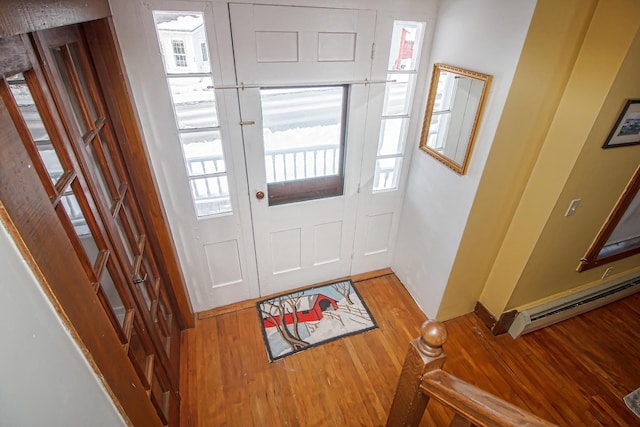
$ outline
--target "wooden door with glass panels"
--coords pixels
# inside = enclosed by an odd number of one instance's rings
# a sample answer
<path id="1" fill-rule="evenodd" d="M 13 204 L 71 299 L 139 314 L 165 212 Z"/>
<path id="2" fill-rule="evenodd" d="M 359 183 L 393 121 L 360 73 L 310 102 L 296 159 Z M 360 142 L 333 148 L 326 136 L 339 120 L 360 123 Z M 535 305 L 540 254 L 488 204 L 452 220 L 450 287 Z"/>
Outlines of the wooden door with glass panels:
<path id="1" fill-rule="evenodd" d="M 155 258 L 149 246 L 139 207 L 122 160 L 113 126 L 103 100 L 80 28 L 74 26 L 32 34 L 31 39 L 23 35 L 24 49 L 31 56 L 3 70 L 0 91 L 3 103 L 9 112 L 26 150 L 54 209 L 86 273 L 86 283 L 69 283 L 69 286 L 88 286 L 93 289 L 162 424 L 176 424 L 179 417 L 178 372 L 179 368 L 179 328 L 173 314 L 174 310 Z M 31 43 L 37 47 L 38 62 Z M 39 63 L 45 64 L 43 71 L 39 69 Z"/>

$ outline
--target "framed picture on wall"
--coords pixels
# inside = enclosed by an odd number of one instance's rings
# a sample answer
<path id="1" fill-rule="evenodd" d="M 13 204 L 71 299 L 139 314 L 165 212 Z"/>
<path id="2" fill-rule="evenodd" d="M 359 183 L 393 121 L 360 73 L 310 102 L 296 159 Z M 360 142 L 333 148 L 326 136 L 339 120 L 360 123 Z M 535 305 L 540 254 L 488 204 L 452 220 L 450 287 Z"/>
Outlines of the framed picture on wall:
<path id="1" fill-rule="evenodd" d="M 638 99 L 627 101 L 620 115 L 607 140 L 603 146 L 603 148 L 608 148 L 640 144 L 640 100 Z"/>

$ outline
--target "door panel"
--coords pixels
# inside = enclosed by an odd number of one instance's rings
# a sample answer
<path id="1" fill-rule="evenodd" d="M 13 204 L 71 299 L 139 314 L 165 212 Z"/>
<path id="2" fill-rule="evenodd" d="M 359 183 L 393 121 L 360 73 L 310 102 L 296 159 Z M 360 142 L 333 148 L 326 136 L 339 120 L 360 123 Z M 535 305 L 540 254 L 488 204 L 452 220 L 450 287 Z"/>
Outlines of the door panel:
<path id="1" fill-rule="evenodd" d="M 28 36 L 13 37 L 9 47 L 6 39 L 0 39 L 0 51 L 5 58 L 16 57 L 17 50 L 27 61 L 15 61 L 12 68 L 0 63 L 0 119 L 3 137 L 0 152 L 0 199 L 20 234 L 15 240 L 27 246 L 36 264 L 31 265 L 47 292 L 51 292 L 55 305 L 59 303 L 65 320 L 69 319 L 74 336 L 78 332 L 83 348 L 89 352 L 107 386 L 118 397 L 130 420 L 137 425 L 159 425 L 161 419 L 167 424 L 166 410 L 155 417 L 151 402 L 144 392 L 151 363 L 155 350 L 141 318 L 128 278 L 103 222 L 87 177 L 82 171 L 76 154 L 72 148 L 55 101 L 60 101 L 50 90 Z M 139 337 L 146 356 L 137 361 L 132 354 L 132 337 Z"/>
<path id="2" fill-rule="evenodd" d="M 335 82 L 355 80 L 364 80 L 369 74 L 375 24 L 375 12 L 358 10 L 240 4 L 231 3 L 229 7 L 231 15 L 234 49 L 238 53 L 235 57 L 239 83 L 247 85 L 280 83 L 285 85 L 306 84 L 313 82 Z M 283 69 L 282 65 L 287 63 L 288 67 Z"/>
<path id="3" fill-rule="evenodd" d="M 240 108 L 243 121 L 256 124 L 243 126 L 243 131 L 258 270 L 261 294 L 266 295 L 350 274 L 355 223 L 360 162 L 364 145 L 364 124 L 369 87 L 347 83 L 356 80 L 363 81 L 369 77 L 375 13 L 366 11 L 322 9 L 314 8 L 230 4 L 230 14 L 238 81 L 253 86 L 239 91 Z M 344 139 L 344 160 L 339 160 L 336 173 L 316 172 L 325 169 L 327 149 L 312 141 L 327 140 L 334 122 L 323 122 L 317 118 L 331 94 L 309 101 L 278 102 L 275 98 L 298 87 L 300 91 L 344 84 L 346 111 L 338 113 Z M 283 177 L 289 169 L 296 179 L 279 185 L 297 184 L 303 198 L 281 201 L 281 196 L 273 197 L 274 188 L 272 166 L 280 161 Z M 339 177 L 339 193 L 327 193 L 311 185 L 312 180 L 329 179 L 333 176 Z M 275 114 L 280 116 L 284 130 L 282 138 L 274 141 L 277 125 L 272 125 Z M 272 152 L 284 151 L 281 161 Z M 267 194 L 265 198 L 256 197 L 260 192 Z M 260 89 L 281 87 L 280 93 L 271 89 Z M 326 117 L 334 116 L 335 112 L 327 111 Z M 315 171 L 307 176 L 309 167 Z M 267 103 L 276 105 L 272 110 Z"/>
<path id="4" fill-rule="evenodd" d="M 76 160 L 74 172 L 83 179 L 84 187 L 74 187 L 73 198 L 67 192 L 62 195 L 69 200 L 66 205 L 73 211 L 74 203 L 79 207 L 87 223 L 83 225 L 82 218 L 74 218 L 74 231 L 87 254 L 92 250 L 98 253 L 94 266 L 95 284 L 102 302 L 110 305 L 112 322 L 126 326 L 121 335 L 124 347 L 141 379 L 163 424 L 176 419 L 179 405 L 177 361 L 172 360 L 180 355 L 173 347 L 179 347 L 179 329 L 172 326 L 174 306 L 164 298 L 164 313 L 160 308 L 160 300 L 167 294 L 169 283 L 159 274 L 157 262 L 148 242 L 146 229 L 134 191 L 127 174 L 119 147 L 124 142 L 117 139 L 98 84 L 87 47 L 79 26 L 35 32 L 34 37 L 40 56 L 44 59 L 46 75 L 52 87 L 66 130 L 66 149 Z M 91 242 L 84 238 L 87 226 L 98 245 L 88 250 Z M 115 305 L 122 302 L 124 307 Z"/>

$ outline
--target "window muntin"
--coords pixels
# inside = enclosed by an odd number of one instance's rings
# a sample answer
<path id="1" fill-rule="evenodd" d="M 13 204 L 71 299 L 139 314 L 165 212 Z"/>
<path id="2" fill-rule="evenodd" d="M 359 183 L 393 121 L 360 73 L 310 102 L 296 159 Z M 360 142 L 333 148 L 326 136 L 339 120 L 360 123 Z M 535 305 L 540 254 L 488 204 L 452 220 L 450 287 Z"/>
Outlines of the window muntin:
<path id="1" fill-rule="evenodd" d="M 187 67 L 187 60 L 185 48 L 183 40 L 171 40 L 172 48 L 174 55 L 175 65 L 178 67 Z"/>
<path id="2" fill-rule="evenodd" d="M 341 195 L 343 191 L 343 163 L 345 140 L 345 122 L 347 102 L 347 86 L 319 86 L 317 87 L 261 89 L 261 97 L 266 178 L 268 184 L 269 200 L 270 205 Z"/>
<path id="3" fill-rule="evenodd" d="M 374 175 L 373 192 L 392 191 L 398 188 L 406 140 L 418 69 L 419 58 L 425 23 L 402 21 L 395 21 L 392 34 L 392 40 L 388 65 L 387 85 L 386 85 L 376 163 Z"/>
<path id="4" fill-rule="evenodd" d="M 175 57 L 175 62 L 164 60 L 165 74 L 169 90 L 184 161 L 189 183 L 188 183 L 197 218 L 203 218 L 232 212 L 227 170 L 217 109 L 213 78 L 210 67 L 210 57 L 207 46 L 204 16 L 202 12 L 154 11 L 153 15 L 159 43 L 163 52 L 163 46 L 170 46 Z M 176 43 L 178 35 L 180 43 Z"/>

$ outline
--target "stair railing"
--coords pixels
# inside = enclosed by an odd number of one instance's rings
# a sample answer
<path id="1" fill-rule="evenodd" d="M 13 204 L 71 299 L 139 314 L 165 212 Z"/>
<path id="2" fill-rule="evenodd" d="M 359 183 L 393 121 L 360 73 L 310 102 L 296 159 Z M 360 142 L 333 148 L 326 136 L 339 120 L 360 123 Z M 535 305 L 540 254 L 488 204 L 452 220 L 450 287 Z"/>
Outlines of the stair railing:
<path id="1" fill-rule="evenodd" d="M 411 341 L 404 363 L 394 398 L 387 421 L 387 427 L 418 427 L 431 397 L 455 413 L 450 425 L 455 427 L 470 426 L 546 426 L 556 426 L 518 407 L 472 385 L 442 370 L 446 357 L 442 347 L 447 339 L 447 330 L 443 323 L 433 320 L 428 320 L 422 324 L 420 337 Z"/>

